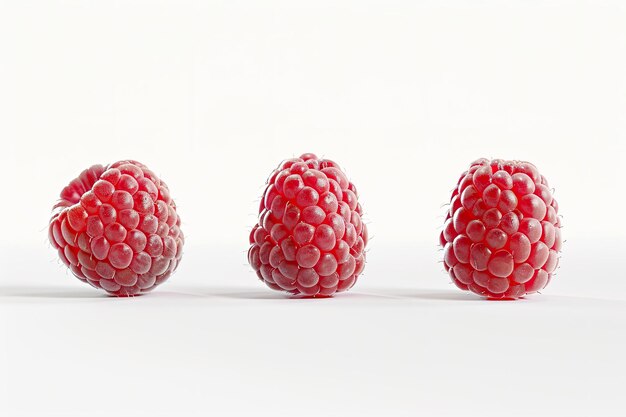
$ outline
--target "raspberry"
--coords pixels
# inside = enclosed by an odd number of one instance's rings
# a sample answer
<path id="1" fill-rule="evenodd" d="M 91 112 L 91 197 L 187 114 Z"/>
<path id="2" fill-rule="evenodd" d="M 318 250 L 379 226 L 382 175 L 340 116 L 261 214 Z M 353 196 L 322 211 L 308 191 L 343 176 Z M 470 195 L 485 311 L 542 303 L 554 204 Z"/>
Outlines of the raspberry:
<path id="1" fill-rule="evenodd" d="M 132 296 L 150 291 L 163 282 L 173 273 L 181 260 L 184 237 L 180 229 L 180 220 L 166 184 L 145 166 L 135 161 L 119 161 L 107 167 L 95 165 L 84 171 L 66 187 L 62 190 L 59 202 L 54 206 L 49 228 L 49 239 L 61 259 L 79 279 L 116 296 Z"/>
<path id="2" fill-rule="evenodd" d="M 540 174 L 535 166 L 527 162 L 479 159 L 471 164 L 469 169 L 462 174 L 451 198 L 450 208 L 439 241 L 444 249 L 444 266 L 455 284 L 460 288 L 492 299 L 516 299 L 544 288 L 550 280 L 558 264 L 558 257 L 562 244 L 558 206 L 544 176 Z"/>
<path id="3" fill-rule="evenodd" d="M 331 296 L 337 292 L 346 291 L 354 285 L 365 264 L 365 249 L 368 239 L 367 229 L 361 218 L 362 210 L 356 189 L 336 163 L 326 159 L 320 159 L 313 154 L 305 154 L 300 157 L 283 161 L 270 176 L 259 209 L 259 220 L 250 233 L 249 263 L 263 282 L 272 289 L 286 291 L 293 294 L 314 297 Z"/>

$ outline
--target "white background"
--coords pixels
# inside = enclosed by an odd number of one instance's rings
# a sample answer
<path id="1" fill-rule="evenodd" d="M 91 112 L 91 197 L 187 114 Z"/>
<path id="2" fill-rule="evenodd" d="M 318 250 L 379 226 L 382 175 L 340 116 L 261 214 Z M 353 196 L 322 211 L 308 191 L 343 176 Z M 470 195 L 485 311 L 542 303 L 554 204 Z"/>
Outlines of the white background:
<path id="1" fill-rule="evenodd" d="M 626 153 L 626 6 L 621 1 L 335 1 L 195 2 L 173 1 L 0 1 L 0 220 L 0 415 L 118 416 L 227 415 L 317 416 L 416 415 L 623 415 L 622 391 L 626 381 L 626 293 L 623 165 Z M 528 160 L 535 163 L 556 190 L 566 241 L 558 274 L 542 294 L 514 302 L 487 302 L 455 289 L 441 268 L 437 240 L 450 190 L 470 161 L 482 156 Z M 46 241 L 50 209 L 63 186 L 88 165 L 134 158 L 148 165 L 168 183 L 177 202 L 187 240 L 184 259 L 176 274 L 153 294 L 132 299 L 112 299 L 79 282 L 66 271 Z M 264 287 L 246 265 L 247 238 L 266 177 L 282 159 L 311 151 L 339 162 L 358 187 L 371 232 L 367 269 L 350 293 L 325 300 L 291 299 Z"/>

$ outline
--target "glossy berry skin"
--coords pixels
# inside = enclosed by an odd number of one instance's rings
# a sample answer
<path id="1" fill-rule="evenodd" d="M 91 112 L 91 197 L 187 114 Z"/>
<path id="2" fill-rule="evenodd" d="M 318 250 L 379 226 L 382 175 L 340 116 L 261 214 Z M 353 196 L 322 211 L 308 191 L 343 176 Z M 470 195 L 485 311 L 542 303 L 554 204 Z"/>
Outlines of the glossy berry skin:
<path id="1" fill-rule="evenodd" d="M 163 282 L 173 273 L 181 260 L 184 237 L 180 229 L 180 220 L 167 185 L 145 166 L 135 161 L 120 161 L 106 167 L 95 165 L 84 171 L 66 187 L 62 190 L 59 202 L 55 205 L 49 227 L 49 239 L 61 259 L 80 280 L 116 296 L 135 296 L 150 291 Z"/>
<path id="2" fill-rule="evenodd" d="M 354 285 L 365 264 L 365 248 L 368 240 L 367 229 L 362 220 L 362 209 L 358 201 L 357 190 L 335 162 L 318 158 L 313 154 L 305 154 L 300 157 L 283 161 L 270 176 L 259 209 L 259 222 L 251 231 L 249 240 L 251 245 L 248 254 L 249 262 L 259 278 L 272 289 L 310 297 L 327 297 L 350 288 Z"/>
<path id="3" fill-rule="evenodd" d="M 452 194 L 449 211 L 440 238 L 444 256 L 444 266 L 455 284 L 460 288 L 491 299 L 515 299 L 541 290 L 548 284 L 558 264 L 558 257 L 562 244 L 558 207 L 546 180 L 533 165 L 527 162 L 479 159 L 471 164 L 468 170 L 462 174 Z"/>

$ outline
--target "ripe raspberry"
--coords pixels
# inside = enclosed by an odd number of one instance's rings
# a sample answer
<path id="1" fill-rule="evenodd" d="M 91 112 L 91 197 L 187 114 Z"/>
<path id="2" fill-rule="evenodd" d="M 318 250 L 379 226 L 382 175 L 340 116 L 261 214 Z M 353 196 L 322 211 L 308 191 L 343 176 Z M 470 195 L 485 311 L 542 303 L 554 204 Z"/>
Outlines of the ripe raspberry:
<path id="1" fill-rule="evenodd" d="M 558 254 L 562 245 L 558 207 L 546 180 L 533 165 L 527 162 L 479 159 L 471 164 L 469 170 L 464 172 L 452 194 L 450 207 L 439 243 L 444 247 L 444 265 L 455 284 L 460 288 L 489 298 L 500 299 L 515 299 L 542 289 L 547 285 L 558 263 Z"/>
<path id="2" fill-rule="evenodd" d="M 319 159 L 313 154 L 305 154 L 298 158 L 286 160 L 270 175 L 260 206 L 259 222 L 252 230 L 250 236 L 249 262 L 261 280 L 273 289 L 308 296 L 331 296 L 336 292 L 346 291 L 354 285 L 365 264 L 365 248 L 368 238 L 366 225 L 361 221 L 362 209 L 358 202 L 356 189 L 336 163 L 325 159 Z"/>
<path id="3" fill-rule="evenodd" d="M 180 219 L 176 212 L 176 206 L 170 195 L 167 185 L 145 166 L 135 161 L 119 161 L 107 167 L 95 165 L 84 171 L 66 187 L 62 190 L 59 202 L 54 206 L 49 228 L 49 238 L 52 246 L 56 248 L 61 259 L 79 279 L 116 296 L 132 296 L 150 291 L 163 282 L 172 274 L 181 260 L 184 237 L 180 229 Z"/>

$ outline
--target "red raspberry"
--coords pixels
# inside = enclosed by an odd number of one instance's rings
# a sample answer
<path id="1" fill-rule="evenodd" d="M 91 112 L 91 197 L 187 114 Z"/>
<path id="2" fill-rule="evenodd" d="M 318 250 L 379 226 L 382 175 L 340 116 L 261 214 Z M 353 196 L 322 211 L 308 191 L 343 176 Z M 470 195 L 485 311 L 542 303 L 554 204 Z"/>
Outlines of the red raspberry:
<path id="1" fill-rule="evenodd" d="M 181 260 L 184 237 L 180 229 L 180 220 L 167 185 L 145 166 L 135 161 L 119 161 L 107 167 L 95 165 L 84 171 L 66 187 L 62 190 L 59 201 L 54 207 L 49 229 L 49 238 L 53 247 L 57 249 L 61 259 L 79 279 L 116 296 L 132 296 L 150 291 L 163 282 L 171 275 Z"/>
<path id="2" fill-rule="evenodd" d="M 444 247 L 444 267 L 459 288 L 490 298 L 499 299 L 515 299 L 542 289 L 547 285 L 558 263 L 558 253 L 561 249 L 562 243 L 558 205 L 552 194 L 547 181 L 538 171 L 535 166 L 527 162 L 479 159 L 471 164 L 470 168 L 462 174 L 457 187 L 452 194 L 450 207 L 439 243 Z"/>
<path id="3" fill-rule="evenodd" d="M 252 230 L 250 236 L 249 262 L 261 280 L 273 289 L 308 296 L 331 296 L 336 292 L 346 291 L 354 285 L 365 264 L 365 249 L 368 239 L 367 229 L 361 218 L 362 208 L 358 202 L 356 189 L 336 163 L 332 161 L 318 158 L 313 154 L 305 154 L 298 158 L 286 160 L 270 175 L 260 206 L 259 222 Z"/>

